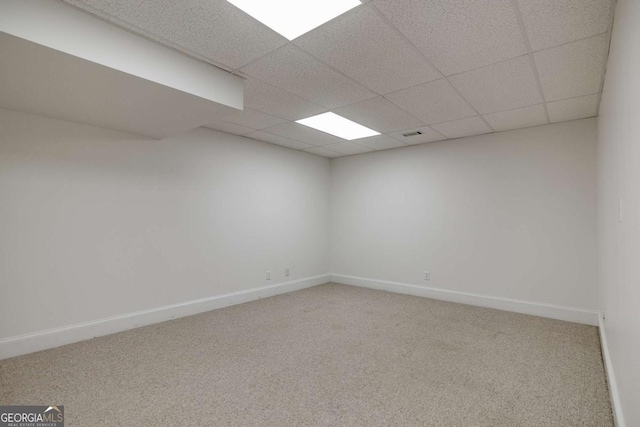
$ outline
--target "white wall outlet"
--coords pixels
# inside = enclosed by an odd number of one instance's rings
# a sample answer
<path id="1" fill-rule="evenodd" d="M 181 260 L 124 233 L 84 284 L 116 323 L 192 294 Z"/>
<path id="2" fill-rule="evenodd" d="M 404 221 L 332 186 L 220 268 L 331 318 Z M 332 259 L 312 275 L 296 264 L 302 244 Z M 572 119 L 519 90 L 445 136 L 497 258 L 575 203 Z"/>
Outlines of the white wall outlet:
<path id="1" fill-rule="evenodd" d="M 291 269 L 287 268 L 285 270 L 285 276 L 288 277 L 290 276 L 290 270 Z"/>
<path id="2" fill-rule="evenodd" d="M 266 280 L 271 280 L 271 273 L 272 272 L 268 271 L 266 273 Z"/>
<path id="3" fill-rule="evenodd" d="M 429 281 L 430 279 L 430 272 L 428 271 L 424 271 L 424 279 L 425 281 Z"/>
<path id="4" fill-rule="evenodd" d="M 619 222 L 622 223 L 623 221 L 623 210 L 624 206 L 623 199 L 621 198 L 619 198 Z"/>

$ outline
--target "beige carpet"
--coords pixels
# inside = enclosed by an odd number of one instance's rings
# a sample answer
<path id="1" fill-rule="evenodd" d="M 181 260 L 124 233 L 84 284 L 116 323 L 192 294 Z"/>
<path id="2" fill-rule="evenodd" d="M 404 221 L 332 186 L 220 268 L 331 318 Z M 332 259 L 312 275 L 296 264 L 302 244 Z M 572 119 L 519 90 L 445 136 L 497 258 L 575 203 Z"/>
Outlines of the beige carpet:
<path id="1" fill-rule="evenodd" d="M 339 285 L 328 284 L 301 291 L 112 335 L 0 362 L 0 404 L 64 405 L 68 426 L 288 426 L 292 425 L 363 426 L 393 425 L 450 426 L 613 426 L 596 327 Z"/>

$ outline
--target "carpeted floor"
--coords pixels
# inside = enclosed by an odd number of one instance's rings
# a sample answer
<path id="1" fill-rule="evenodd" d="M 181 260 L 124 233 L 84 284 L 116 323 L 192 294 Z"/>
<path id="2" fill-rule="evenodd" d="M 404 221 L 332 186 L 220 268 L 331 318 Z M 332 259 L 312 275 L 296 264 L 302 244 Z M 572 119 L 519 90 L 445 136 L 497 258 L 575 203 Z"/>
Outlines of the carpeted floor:
<path id="1" fill-rule="evenodd" d="M 66 426 L 269 426 L 312 425 L 343 426 L 413 425 L 426 426 L 613 426 L 611 411 L 596 327 L 334 284 L 326 285 L 103 337 L 0 362 L 0 404 L 65 405 Z"/>

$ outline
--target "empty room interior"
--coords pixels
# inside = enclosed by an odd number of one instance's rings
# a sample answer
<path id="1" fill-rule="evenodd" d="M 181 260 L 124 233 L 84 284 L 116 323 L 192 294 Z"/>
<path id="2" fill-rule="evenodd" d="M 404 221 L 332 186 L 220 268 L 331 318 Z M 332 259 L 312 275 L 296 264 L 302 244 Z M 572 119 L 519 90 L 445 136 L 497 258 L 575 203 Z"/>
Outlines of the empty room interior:
<path id="1" fill-rule="evenodd" d="M 0 426 L 640 426 L 640 0 L 0 0 Z"/>

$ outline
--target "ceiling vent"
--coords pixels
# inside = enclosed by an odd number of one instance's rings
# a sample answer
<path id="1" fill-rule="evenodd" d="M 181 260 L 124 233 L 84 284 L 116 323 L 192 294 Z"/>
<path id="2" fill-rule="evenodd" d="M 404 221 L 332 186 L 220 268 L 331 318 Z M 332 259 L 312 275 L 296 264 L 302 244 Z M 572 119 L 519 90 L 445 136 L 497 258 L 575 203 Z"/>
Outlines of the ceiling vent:
<path id="1" fill-rule="evenodd" d="M 420 131 L 413 131 L 415 132 L 411 132 L 405 133 L 402 135 L 405 137 L 410 137 L 420 135 L 423 133 Z"/>

